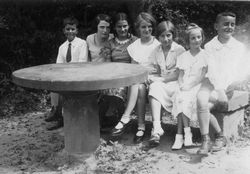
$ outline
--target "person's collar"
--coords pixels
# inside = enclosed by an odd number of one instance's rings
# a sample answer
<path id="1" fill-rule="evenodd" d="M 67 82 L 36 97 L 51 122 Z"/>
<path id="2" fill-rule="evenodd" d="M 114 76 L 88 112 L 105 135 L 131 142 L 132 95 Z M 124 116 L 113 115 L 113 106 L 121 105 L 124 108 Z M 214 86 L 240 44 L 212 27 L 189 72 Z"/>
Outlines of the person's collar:
<path id="1" fill-rule="evenodd" d="M 231 37 L 228 43 L 227 44 L 228 47 L 230 48 L 234 48 L 237 42 L 235 38 Z"/>
<path id="2" fill-rule="evenodd" d="M 231 49 L 232 48 L 236 45 L 235 44 L 236 41 L 232 36 L 227 43 L 223 44 L 218 40 L 218 36 L 217 35 L 214 39 L 214 47 L 218 50 L 222 49 L 223 47 L 227 47 Z"/>
<path id="3" fill-rule="evenodd" d="M 174 42 L 172 42 L 169 52 L 171 52 L 175 51 L 175 50 L 177 46 L 178 45 Z M 159 50 L 157 51 L 162 51 L 162 44 L 159 45 Z"/>
<path id="4" fill-rule="evenodd" d="M 178 46 L 176 42 L 175 44 L 174 40 L 171 45 L 170 52 L 171 50 L 171 52 L 176 50 Z"/>
<path id="5" fill-rule="evenodd" d="M 67 46 L 70 42 L 71 44 L 73 47 L 77 41 L 76 37 L 77 38 L 76 36 L 71 42 L 67 41 L 69 40 L 66 41 Z"/>

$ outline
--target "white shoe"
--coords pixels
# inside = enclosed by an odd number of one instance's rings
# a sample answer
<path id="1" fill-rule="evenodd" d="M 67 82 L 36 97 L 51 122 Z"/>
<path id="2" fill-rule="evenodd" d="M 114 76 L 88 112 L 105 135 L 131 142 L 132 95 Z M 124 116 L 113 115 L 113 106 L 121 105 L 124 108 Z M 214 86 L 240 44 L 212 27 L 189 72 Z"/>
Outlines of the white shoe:
<path id="1" fill-rule="evenodd" d="M 185 134 L 184 139 L 184 145 L 187 146 L 192 146 L 193 145 L 192 138 L 192 133 L 187 133 L 189 134 Z"/>
<path id="2" fill-rule="evenodd" d="M 161 128 L 156 129 L 152 128 L 151 133 L 151 135 L 154 135 L 159 134 L 157 135 L 162 136 L 164 134 L 164 130 Z"/>
<path id="3" fill-rule="evenodd" d="M 192 146 L 193 145 L 192 138 L 192 133 L 190 127 L 186 128 L 184 128 L 184 135 L 185 133 L 184 138 L 184 146 Z"/>
<path id="4" fill-rule="evenodd" d="M 176 134 L 175 139 L 175 141 L 172 147 L 172 150 L 177 150 L 181 149 L 184 143 L 183 135 L 181 134 Z"/>

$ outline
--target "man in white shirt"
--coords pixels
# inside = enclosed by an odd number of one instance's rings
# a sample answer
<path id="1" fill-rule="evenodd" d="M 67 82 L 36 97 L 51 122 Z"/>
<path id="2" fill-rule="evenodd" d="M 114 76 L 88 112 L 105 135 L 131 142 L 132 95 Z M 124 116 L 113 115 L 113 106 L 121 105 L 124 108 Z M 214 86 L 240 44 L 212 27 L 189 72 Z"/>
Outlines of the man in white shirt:
<path id="1" fill-rule="evenodd" d="M 56 63 L 61 63 L 82 62 L 87 62 L 88 60 L 88 49 L 85 40 L 81 39 L 75 36 L 78 34 L 78 20 L 72 17 L 67 17 L 69 18 L 65 18 L 63 22 L 64 26 L 63 31 L 67 39 L 59 48 Z M 48 116 L 48 117 L 44 120 L 48 122 L 53 121 L 57 121 L 52 125 L 46 128 L 49 130 L 53 130 L 59 128 L 63 126 L 62 107 L 60 96 L 58 93 L 51 93 L 51 102 L 52 108 Z"/>

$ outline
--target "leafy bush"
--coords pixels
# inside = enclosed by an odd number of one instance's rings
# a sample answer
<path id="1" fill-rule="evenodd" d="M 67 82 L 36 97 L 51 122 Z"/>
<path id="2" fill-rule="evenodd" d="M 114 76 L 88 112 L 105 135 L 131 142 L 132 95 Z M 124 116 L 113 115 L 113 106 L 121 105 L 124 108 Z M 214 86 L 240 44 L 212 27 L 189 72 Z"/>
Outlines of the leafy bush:
<path id="1" fill-rule="evenodd" d="M 161 0 L 157 0 L 159 1 L 153 1 L 153 3 L 151 9 L 152 13 L 155 17 L 158 23 L 159 23 L 162 21 L 169 20 L 173 22 L 176 28 L 176 35 L 177 33 L 176 40 L 177 42 L 183 45 L 185 45 L 185 43 L 183 37 L 183 31 L 184 31 L 186 26 L 188 23 L 186 15 L 179 10 L 177 8 L 176 10 L 172 9 L 169 2 L 167 1 Z"/>
<path id="2" fill-rule="evenodd" d="M 182 33 L 182 31 L 185 27 L 186 24 L 192 22 L 197 24 L 203 28 L 205 33 L 206 38 L 205 42 L 209 41 L 213 37 L 216 35 L 216 31 L 214 29 L 214 24 L 216 16 L 219 12 L 230 11 L 236 13 L 237 17 L 237 23 L 238 27 L 236 29 L 236 37 L 243 42 L 248 43 L 250 39 L 248 35 L 250 31 L 249 22 L 249 18 L 250 14 L 249 10 L 250 4 L 249 2 L 241 2 L 231 1 L 233 2 L 223 1 L 224 2 L 216 1 L 213 2 L 209 1 L 173 1 L 157 0 L 153 0 L 152 3 L 151 10 L 155 17 L 160 21 L 168 19 L 172 20 L 177 27 L 179 33 Z M 181 39 L 180 41 L 182 44 L 183 42 Z"/>

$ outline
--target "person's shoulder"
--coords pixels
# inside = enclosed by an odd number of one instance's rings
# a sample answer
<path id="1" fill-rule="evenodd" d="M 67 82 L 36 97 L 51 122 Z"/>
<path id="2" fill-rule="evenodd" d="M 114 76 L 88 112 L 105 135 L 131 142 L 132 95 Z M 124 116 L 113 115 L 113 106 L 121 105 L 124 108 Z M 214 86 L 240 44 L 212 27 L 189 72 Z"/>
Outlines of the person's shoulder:
<path id="1" fill-rule="evenodd" d="M 59 49 L 61 49 L 66 46 L 67 46 L 69 42 L 66 40 L 59 46 Z"/>
<path id="2" fill-rule="evenodd" d="M 174 41 L 173 40 L 172 45 L 175 49 L 183 48 L 184 50 L 184 47 L 176 42 Z"/>
<path id="3" fill-rule="evenodd" d="M 139 38 L 131 34 L 130 41 L 132 43 L 138 39 Z"/>
<path id="4" fill-rule="evenodd" d="M 219 40 L 218 42 L 218 37 L 216 36 L 214 37 L 204 45 L 204 48 L 207 49 L 213 47 L 218 44 Z"/>
<path id="5" fill-rule="evenodd" d="M 157 37 L 154 37 L 153 44 L 157 46 L 161 44 L 158 40 L 158 39 L 155 38 Z"/>
<path id="6" fill-rule="evenodd" d="M 137 53 L 140 48 L 141 44 L 139 37 L 138 39 L 137 39 L 132 43 L 129 45 L 128 44 L 127 50 L 131 57 L 135 56 L 133 55 L 136 54 L 136 51 Z"/>
<path id="7" fill-rule="evenodd" d="M 203 55 L 207 55 L 207 53 L 205 49 L 201 48 L 200 54 Z"/>
<path id="8" fill-rule="evenodd" d="M 205 49 L 201 49 L 201 51 L 199 55 L 203 58 L 205 58 L 205 60 L 208 56 L 208 54 L 206 50 Z"/>
<path id="9" fill-rule="evenodd" d="M 140 39 L 138 38 L 134 40 L 128 47 L 128 48 L 132 48 L 137 47 L 140 43 Z"/>
<path id="10" fill-rule="evenodd" d="M 155 55 L 162 52 L 162 45 L 160 44 L 155 47 L 154 48 L 151 54 L 151 55 Z"/>
<path id="11" fill-rule="evenodd" d="M 185 59 L 190 56 L 188 55 L 190 54 L 189 51 L 185 51 L 181 53 L 178 57 L 178 59 L 182 60 L 180 59 Z"/>
<path id="12" fill-rule="evenodd" d="M 88 35 L 86 40 L 89 39 L 94 38 L 95 33 Z"/>
<path id="13" fill-rule="evenodd" d="M 182 68 L 187 65 L 188 65 L 188 64 L 190 61 L 189 51 L 185 51 L 178 56 L 177 57 L 177 65 L 178 67 L 182 67 Z"/>
<path id="14" fill-rule="evenodd" d="M 115 42 L 115 38 L 111 38 L 113 39 L 109 39 L 108 41 L 110 44 L 114 44 Z"/>
<path id="15" fill-rule="evenodd" d="M 115 38 L 114 34 L 110 33 L 109 36 L 108 40 L 110 40 L 114 38 Z"/>
<path id="16" fill-rule="evenodd" d="M 75 39 L 76 43 L 82 44 L 86 44 L 86 41 L 84 39 L 77 37 Z"/>
<path id="17" fill-rule="evenodd" d="M 157 51 L 162 51 L 162 45 L 160 44 L 158 45 L 153 49 Z"/>
<path id="18" fill-rule="evenodd" d="M 237 47 L 245 48 L 246 46 L 241 42 L 233 37 L 231 39 L 232 44 Z"/>
<path id="19" fill-rule="evenodd" d="M 139 44 L 140 42 L 140 38 L 135 37 L 134 42 L 130 45 L 135 44 Z"/>
<path id="20" fill-rule="evenodd" d="M 172 43 L 173 49 L 174 51 L 179 52 L 185 52 L 186 51 L 184 47 L 181 45 L 173 41 Z"/>
<path id="21" fill-rule="evenodd" d="M 114 43 L 116 43 L 115 38 L 111 38 L 113 39 L 108 40 L 108 45 L 110 45 L 111 49 L 115 47 L 116 44 Z"/>
<path id="22" fill-rule="evenodd" d="M 95 33 L 93 34 L 91 34 L 87 36 L 86 41 L 88 43 L 90 43 L 94 41 L 94 39 Z"/>

